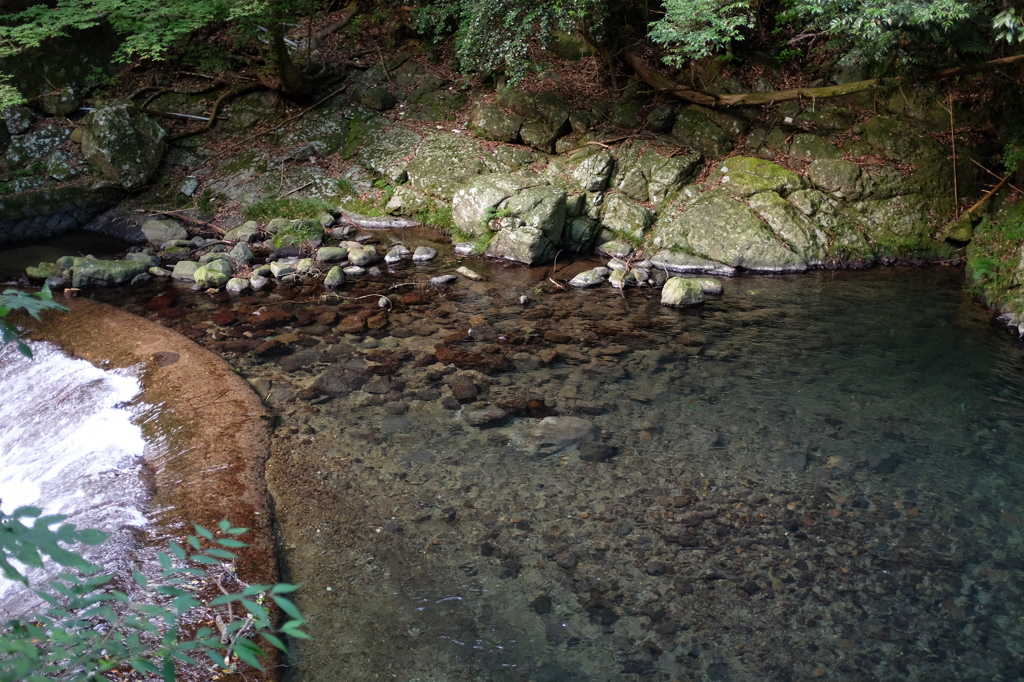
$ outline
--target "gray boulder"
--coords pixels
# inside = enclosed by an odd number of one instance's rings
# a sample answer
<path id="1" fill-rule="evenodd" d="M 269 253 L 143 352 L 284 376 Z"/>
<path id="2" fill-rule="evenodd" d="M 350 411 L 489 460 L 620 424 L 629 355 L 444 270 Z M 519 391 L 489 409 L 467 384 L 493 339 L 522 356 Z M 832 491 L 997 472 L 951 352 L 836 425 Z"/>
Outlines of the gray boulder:
<path id="1" fill-rule="evenodd" d="M 226 283 L 225 288 L 228 292 L 236 295 L 242 293 L 250 288 L 250 283 L 248 279 L 242 278 L 231 278 Z"/>
<path id="2" fill-rule="evenodd" d="M 634 203 L 622 195 L 618 194 L 611 194 L 605 199 L 601 216 L 601 226 L 628 239 L 641 240 L 654 222 L 654 213 L 649 209 Z"/>
<path id="3" fill-rule="evenodd" d="M 784 196 L 803 187 L 803 180 L 799 175 L 774 163 L 763 159 L 737 156 L 727 159 L 719 170 L 721 177 L 721 185 L 734 196 L 742 198 L 762 192 L 775 192 Z"/>
<path id="4" fill-rule="evenodd" d="M 452 213 L 453 221 L 458 229 L 465 234 L 478 235 L 490 229 L 488 223 L 501 203 L 521 191 L 539 184 L 540 180 L 513 175 L 501 174 L 491 174 L 472 179 L 455 192 L 452 202 Z"/>
<path id="5" fill-rule="evenodd" d="M 15 105 L 5 109 L 2 113 L 2 117 L 8 132 L 12 135 L 19 135 L 27 131 L 30 127 L 35 119 L 35 115 L 32 110 L 25 106 L 21 105 Z"/>
<path id="6" fill-rule="evenodd" d="M 30 163 L 42 160 L 55 152 L 62 143 L 69 139 L 71 132 L 69 128 L 57 125 L 47 125 L 27 133 L 12 136 L 5 157 L 8 163 L 13 167 L 20 168 Z"/>
<path id="7" fill-rule="evenodd" d="M 225 285 L 231 279 L 229 274 L 226 274 L 214 264 L 222 262 L 223 261 L 215 261 L 199 267 L 193 274 L 194 280 L 199 287 L 216 289 Z"/>
<path id="8" fill-rule="evenodd" d="M 514 142 L 518 140 L 520 128 L 523 122 L 523 117 L 507 112 L 496 104 L 479 104 L 472 110 L 469 126 L 479 137 L 489 140 L 503 142 Z"/>
<path id="9" fill-rule="evenodd" d="M 531 265 L 543 262 L 552 258 L 562 243 L 566 212 L 566 195 L 564 191 L 550 186 L 539 186 L 525 189 L 502 204 L 502 210 L 506 215 L 493 221 L 499 229 L 488 245 L 486 255 L 520 262 Z"/>
<path id="10" fill-rule="evenodd" d="M 693 108 L 685 108 L 680 112 L 672 129 L 672 136 L 707 157 L 720 157 L 732 150 L 733 144 L 726 132 L 699 111 Z"/>
<path id="11" fill-rule="evenodd" d="M 230 258 L 237 263 L 248 264 L 253 258 L 253 252 L 246 242 L 239 242 L 233 247 L 229 253 Z"/>
<path id="12" fill-rule="evenodd" d="M 615 160 L 608 151 L 602 150 L 587 157 L 572 173 L 573 180 L 586 192 L 597 192 L 605 189 L 615 164 Z"/>
<path id="13" fill-rule="evenodd" d="M 140 112 L 129 103 L 113 103 L 97 107 L 85 117 L 85 130 L 82 140 L 82 151 L 87 161 L 108 181 L 125 189 L 135 189 L 146 184 L 155 172 L 162 158 L 166 143 L 166 131 L 150 117 Z"/>
<path id="14" fill-rule="evenodd" d="M 578 447 L 581 443 L 597 441 L 600 436 L 600 429 L 592 422 L 586 419 L 575 417 L 547 417 L 529 427 L 525 434 L 525 440 L 528 448 L 535 457 L 547 457 L 570 451 Z"/>
<path id="15" fill-rule="evenodd" d="M 171 219 L 149 219 L 142 224 L 141 229 L 147 240 L 151 245 L 158 246 L 162 246 L 166 243 L 173 240 L 184 240 L 188 238 L 188 231 L 176 221 Z"/>
<path id="16" fill-rule="evenodd" d="M 681 212 L 669 211 L 667 217 L 659 221 L 653 242 L 654 246 L 675 251 L 683 251 L 736 268 L 770 272 L 790 272 L 807 270 L 807 260 L 783 244 L 758 215 L 749 206 L 732 198 L 727 190 L 721 188 L 704 193 Z"/>
<path id="17" fill-rule="evenodd" d="M 195 272 L 201 267 L 201 264 L 195 261 L 179 261 L 174 266 L 172 273 L 172 278 L 175 279 L 190 281 L 194 281 Z"/>
<path id="18" fill-rule="evenodd" d="M 224 236 L 225 241 L 234 241 L 251 243 L 257 239 L 259 230 L 258 225 L 255 221 L 248 221 L 228 231 Z"/>

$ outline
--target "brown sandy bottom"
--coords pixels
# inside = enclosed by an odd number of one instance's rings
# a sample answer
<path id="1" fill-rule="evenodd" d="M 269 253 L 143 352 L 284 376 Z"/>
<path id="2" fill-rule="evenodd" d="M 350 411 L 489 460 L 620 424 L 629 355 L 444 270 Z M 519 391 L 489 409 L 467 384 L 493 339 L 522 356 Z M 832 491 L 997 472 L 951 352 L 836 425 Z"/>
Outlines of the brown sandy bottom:
<path id="1" fill-rule="evenodd" d="M 693 312 L 664 309 L 653 293 L 629 292 L 627 308 L 615 291 L 537 293 L 548 272 L 490 267 L 486 283 L 460 283 L 447 291 L 389 286 L 414 279 L 403 270 L 332 297 L 300 286 L 234 299 L 167 288 L 137 307 L 226 354 L 264 397 L 277 419 L 267 471 L 289 580 L 303 584 L 298 597 L 315 639 L 301 644 L 292 680 L 800 680 L 1017 679 L 1024 638 L 1018 611 L 1024 585 L 1022 544 L 1021 351 L 994 332 L 986 316 L 963 295 L 955 271 L 845 273 L 729 280 L 725 297 Z M 551 454 L 583 423 L 587 442 Z M 388 294 L 393 305 L 384 311 L 377 304 L 373 291 Z M 543 432 L 544 417 L 570 418 Z"/>

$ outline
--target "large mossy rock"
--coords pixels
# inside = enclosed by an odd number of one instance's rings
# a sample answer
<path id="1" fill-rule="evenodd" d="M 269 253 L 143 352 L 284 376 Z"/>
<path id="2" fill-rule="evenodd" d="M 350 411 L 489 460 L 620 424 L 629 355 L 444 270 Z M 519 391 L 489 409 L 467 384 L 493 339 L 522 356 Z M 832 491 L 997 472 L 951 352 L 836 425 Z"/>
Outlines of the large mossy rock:
<path id="1" fill-rule="evenodd" d="M 857 164 L 840 159 L 819 159 L 812 162 L 808 168 L 808 174 L 811 181 L 816 188 L 831 195 L 836 198 L 854 200 L 860 197 L 865 189 L 861 180 L 861 170 Z"/>
<path id="2" fill-rule="evenodd" d="M 486 255 L 533 265 L 552 259 L 562 243 L 566 216 L 566 193 L 552 186 L 539 186 L 525 189 L 503 203 L 500 210 L 507 215 L 492 221 L 499 229 L 488 245 Z"/>
<path id="3" fill-rule="evenodd" d="M 561 137 L 568 134 L 571 130 L 569 119 L 571 108 L 565 100 L 551 92 L 532 93 L 514 88 L 508 88 L 498 93 L 497 103 L 522 118 L 523 122 L 519 130 L 519 135 L 524 143 L 546 153 L 553 153 L 555 149 L 555 142 Z"/>
<path id="4" fill-rule="evenodd" d="M 799 175 L 772 162 L 752 157 L 733 157 L 726 160 L 720 170 L 722 187 L 726 188 L 732 195 L 741 198 L 764 192 L 774 192 L 782 195 L 786 195 L 803 187 L 803 180 Z"/>
<path id="5" fill-rule="evenodd" d="M 425 138 L 416 150 L 415 157 L 406 167 L 409 183 L 415 188 L 426 193 L 451 200 L 459 187 L 467 178 L 484 173 L 489 170 L 483 159 L 483 151 L 475 140 L 451 133 L 436 133 Z"/>
<path id="6" fill-rule="evenodd" d="M 693 108 L 685 108 L 679 114 L 671 132 L 672 136 L 696 151 L 708 157 L 720 157 L 732 150 L 733 144 L 728 134 L 697 109 Z"/>
<path id="7" fill-rule="evenodd" d="M 523 117 L 506 111 L 494 103 L 479 103 L 473 109 L 469 123 L 470 129 L 474 131 L 476 135 L 484 139 L 501 142 L 516 142 L 519 138 L 519 132 L 523 122 Z"/>
<path id="8" fill-rule="evenodd" d="M 147 115 L 140 112 L 129 103 L 118 102 L 99 106 L 85 117 L 85 129 L 82 140 L 82 152 L 89 164 L 93 167 L 108 181 L 124 189 L 136 189 L 146 184 L 156 171 L 162 158 L 166 144 L 166 131 Z"/>
<path id="9" fill-rule="evenodd" d="M 506 174 L 490 174 L 471 179 L 455 191 L 452 202 L 452 218 L 458 230 L 467 235 L 479 235 L 490 229 L 488 223 L 494 217 L 499 205 L 522 190 L 539 185 L 543 182 L 536 179 Z"/>
<path id="10" fill-rule="evenodd" d="M 61 125 L 45 125 L 33 131 L 11 137 L 5 157 L 6 161 L 11 167 L 20 168 L 29 165 L 30 163 L 42 161 L 52 154 L 70 137 L 71 129 Z"/>
<path id="11" fill-rule="evenodd" d="M 621 194 L 609 194 L 604 200 L 600 222 L 603 227 L 628 240 L 636 242 L 642 239 L 654 222 L 654 213 L 649 209 L 634 203 Z"/>
<path id="12" fill-rule="evenodd" d="M 88 256 L 83 258 L 75 258 L 71 268 L 72 274 L 72 286 L 78 288 L 97 285 L 119 284 L 129 282 L 140 274 L 146 271 L 147 267 L 144 263 L 125 260 L 102 260 Z"/>
<path id="13" fill-rule="evenodd" d="M 808 268 L 807 259 L 786 246 L 781 238 L 773 232 L 752 208 L 733 198 L 727 190 L 721 188 L 706 192 L 681 210 L 669 210 L 656 226 L 653 244 L 656 248 L 687 252 L 735 268 L 769 272 L 787 272 L 802 271 Z"/>
<path id="14" fill-rule="evenodd" d="M 749 197 L 747 203 L 769 227 L 774 235 L 783 241 L 786 247 L 802 257 L 809 266 L 820 265 L 827 258 L 828 236 L 808 218 L 790 203 L 775 192 L 764 192 Z"/>

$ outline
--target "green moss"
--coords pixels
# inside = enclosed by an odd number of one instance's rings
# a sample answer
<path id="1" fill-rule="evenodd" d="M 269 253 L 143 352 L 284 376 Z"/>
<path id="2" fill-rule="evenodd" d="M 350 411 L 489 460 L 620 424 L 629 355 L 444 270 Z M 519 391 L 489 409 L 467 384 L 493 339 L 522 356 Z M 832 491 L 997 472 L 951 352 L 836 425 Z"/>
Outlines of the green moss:
<path id="1" fill-rule="evenodd" d="M 283 198 L 269 198 L 263 199 L 251 205 L 244 210 L 244 215 L 247 219 L 265 221 L 279 217 L 295 219 L 302 218 L 314 218 L 322 213 L 332 211 L 335 205 L 326 199 L 320 198 L 291 197 Z"/>
<path id="2" fill-rule="evenodd" d="M 322 237 L 324 231 L 322 226 L 316 221 L 312 219 L 305 219 L 303 220 L 298 220 L 290 226 L 275 233 L 271 238 L 271 242 L 275 248 L 299 244 L 312 240 L 318 237 Z"/>
<path id="3" fill-rule="evenodd" d="M 1003 309 L 1012 309 L 1016 314 L 1024 313 L 1024 295 L 1019 270 L 1021 249 L 1024 244 L 1024 201 L 1002 208 L 995 216 L 986 216 L 976 228 L 973 239 L 967 248 L 967 265 L 968 289 L 971 293 L 981 297 L 988 305 Z"/>

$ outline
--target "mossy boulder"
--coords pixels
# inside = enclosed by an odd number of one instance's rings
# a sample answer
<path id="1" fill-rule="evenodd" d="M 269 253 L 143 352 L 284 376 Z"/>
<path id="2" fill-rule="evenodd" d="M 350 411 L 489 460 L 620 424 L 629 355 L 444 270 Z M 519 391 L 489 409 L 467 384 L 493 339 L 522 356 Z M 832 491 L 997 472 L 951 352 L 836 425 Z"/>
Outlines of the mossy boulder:
<path id="1" fill-rule="evenodd" d="M 474 131 L 476 135 L 484 139 L 502 142 L 516 142 L 519 138 L 519 130 L 523 123 L 523 117 L 506 111 L 498 105 L 491 103 L 479 103 L 473 109 L 469 123 L 470 129 Z"/>
<path id="2" fill-rule="evenodd" d="M 437 133 L 426 137 L 416 150 L 415 158 L 406 165 L 409 182 L 414 188 L 427 193 L 451 200 L 461 184 L 469 177 L 485 173 L 488 169 L 481 157 L 484 153 L 477 142 L 459 135 L 448 133 Z"/>
<path id="3" fill-rule="evenodd" d="M 767 160 L 751 157 L 733 157 L 726 160 L 719 170 L 722 187 L 734 196 L 742 198 L 763 192 L 773 192 L 784 195 L 802 188 L 803 184 L 802 178 L 793 172 Z"/>
<path id="4" fill-rule="evenodd" d="M 605 199 L 601 214 L 601 226 L 630 241 L 640 241 L 654 222 L 654 213 L 649 209 L 634 203 L 621 194 L 609 194 Z"/>
<path id="5" fill-rule="evenodd" d="M 764 192 L 749 197 L 747 203 L 768 226 L 777 238 L 781 239 L 789 249 L 799 255 L 811 266 L 818 265 L 824 261 L 827 255 L 828 237 L 811 220 L 785 199 L 775 192 Z"/>
<path id="6" fill-rule="evenodd" d="M 800 133 L 793 136 L 789 149 L 789 156 L 793 159 L 804 161 L 819 159 L 837 159 L 841 157 L 842 153 L 839 149 L 819 136 L 808 133 Z"/>
<path id="7" fill-rule="evenodd" d="M 35 162 L 43 161 L 58 149 L 60 145 L 69 139 L 71 131 L 68 127 L 57 125 L 45 125 L 36 130 L 11 137 L 5 157 L 8 164 L 15 168 L 21 168 Z"/>
<path id="8" fill-rule="evenodd" d="M 732 150 L 733 144 L 728 134 L 701 112 L 693 108 L 685 108 L 678 115 L 670 135 L 692 149 L 708 157 L 720 157 Z"/>
<path id="9" fill-rule="evenodd" d="M 815 187 L 840 199 L 855 199 L 861 196 L 864 190 L 861 180 L 861 170 L 857 164 L 837 158 L 819 159 L 812 162 L 808 168 L 808 175 Z"/>
<path id="10" fill-rule="evenodd" d="M 157 122 L 127 102 L 115 102 L 97 107 L 84 118 L 85 128 L 82 140 L 82 151 L 86 161 L 109 182 L 124 189 L 136 189 L 146 184 L 156 172 L 165 150 L 167 133 Z"/>
<path id="11" fill-rule="evenodd" d="M 681 211 L 669 210 L 666 217 L 658 221 L 654 233 L 653 243 L 654 247 L 686 252 L 733 267 L 766 272 L 790 272 L 807 270 L 807 260 L 786 246 L 753 209 L 732 197 L 726 189 L 716 189 L 704 193 Z"/>
<path id="12" fill-rule="evenodd" d="M 72 275 L 72 286 L 78 288 L 97 285 L 119 284 L 129 282 L 148 268 L 145 264 L 133 261 L 123 260 L 102 260 L 88 256 L 80 259 L 76 258 L 71 269 Z"/>
<path id="13" fill-rule="evenodd" d="M 699 304 L 704 302 L 704 289 L 699 280 L 679 277 L 671 277 L 666 281 L 661 294 L 661 304 L 674 307 L 685 307 Z"/>
<path id="14" fill-rule="evenodd" d="M 225 285 L 231 279 L 230 274 L 226 274 L 219 269 L 215 267 L 214 263 L 218 263 L 223 261 L 216 261 L 205 265 L 200 266 L 193 274 L 193 278 L 199 287 L 217 289 Z"/>
<path id="15" fill-rule="evenodd" d="M 550 186 L 539 186 L 525 189 L 503 203 L 500 210 L 507 215 L 491 221 L 498 229 L 488 245 L 486 255 L 532 265 L 551 260 L 562 243 L 566 216 L 565 205 L 566 195 L 564 191 Z"/>
<path id="16" fill-rule="evenodd" d="M 586 157 L 572 172 L 572 179 L 578 186 L 586 192 L 597 192 L 605 189 L 615 165 L 615 159 L 607 150 L 601 150 Z"/>
<path id="17" fill-rule="evenodd" d="M 452 217 L 457 229 L 466 235 L 478 235 L 489 229 L 488 220 L 493 217 L 499 205 L 522 190 L 536 186 L 542 182 L 536 179 L 506 174 L 491 174 L 472 179 L 455 191 L 452 201 Z"/>
<path id="18" fill-rule="evenodd" d="M 147 219 L 142 225 L 141 229 L 149 244 L 156 246 L 161 246 L 170 241 L 175 240 L 183 240 L 188 238 L 188 232 L 181 224 L 172 219 L 155 219 Z"/>

